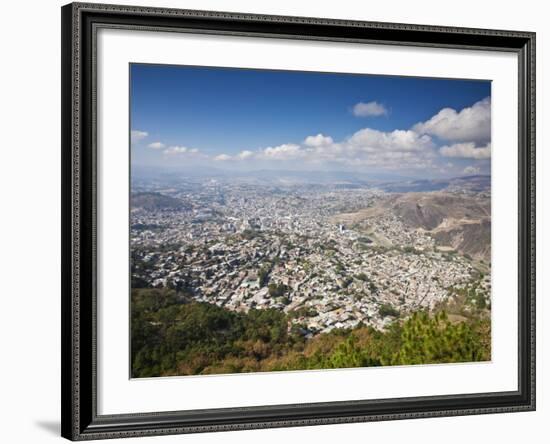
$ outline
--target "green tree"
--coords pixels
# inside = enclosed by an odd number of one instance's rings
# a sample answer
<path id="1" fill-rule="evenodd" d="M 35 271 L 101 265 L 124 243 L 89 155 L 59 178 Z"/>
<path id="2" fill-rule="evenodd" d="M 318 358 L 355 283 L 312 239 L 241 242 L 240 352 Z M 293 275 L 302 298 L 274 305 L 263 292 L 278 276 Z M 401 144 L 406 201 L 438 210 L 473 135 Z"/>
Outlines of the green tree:
<path id="1" fill-rule="evenodd" d="M 473 362 L 488 359 L 488 351 L 482 342 L 480 334 L 473 326 L 466 322 L 452 324 L 444 311 L 432 318 L 425 312 L 419 312 L 412 315 L 404 324 L 401 338 L 402 342 L 399 352 L 395 356 L 392 363 L 402 365 L 436 363 L 465 362 Z"/>

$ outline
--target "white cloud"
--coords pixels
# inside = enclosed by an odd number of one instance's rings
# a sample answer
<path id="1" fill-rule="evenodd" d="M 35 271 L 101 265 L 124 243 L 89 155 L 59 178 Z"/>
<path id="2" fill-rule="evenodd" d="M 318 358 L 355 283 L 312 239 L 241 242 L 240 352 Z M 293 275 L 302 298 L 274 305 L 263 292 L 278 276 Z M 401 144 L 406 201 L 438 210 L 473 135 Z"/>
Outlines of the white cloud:
<path id="1" fill-rule="evenodd" d="M 383 132 L 369 128 L 365 128 L 357 132 L 348 139 L 348 145 L 354 151 L 363 151 L 368 153 L 372 153 L 382 151 L 395 151 L 399 152 L 416 151 L 422 151 L 430 149 L 434 146 L 430 136 L 422 135 L 410 130 L 396 130 L 389 132 Z"/>
<path id="2" fill-rule="evenodd" d="M 216 161 L 227 161 L 232 159 L 232 157 L 226 154 L 221 154 L 214 157 L 215 162 Z"/>
<path id="3" fill-rule="evenodd" d="M 326 145 L 330 145 L 334 143 L 332 138 L 328 136 L 324 136 L 324 135 L 320 133 L 315 136 L 309 136 L 304 140 L 304 144 L 307 146 L 314 147 L 318 147 Z"/>
<path id="4" fill-rule="evenodd" d="M 250 158 L 254 156 L 254 152 L 249 150 L 243 150 L 237 155 L 238 159 L 243 160 Z"/>
<path id="5" fill-rule="evenodd" d="M 351 166 L 375 166 L 393 170 L 404 168 L 431 168 L 435 156 L 434 145 L 430 136 L 422 135 L 410 130 L 397 130 L 386 132 L 368 128 L 363 128 L 344 141 L 321 147 L 308 151 L 311 157 L 318 159 L 322 159 Z"/>
<path id="6" fill-rule="evenodd" d="M 160 149 L 165 148 L 165 144 L 159 141 L 158 142 L 154 142 L 148 145 L 149 148 L 156 149 Z"/>
<path id="7" fill-rule="evenodd" d="M 326 162 L 351 166 L 368 165 L 383 166 L 390 169 L 398 169 L 404 166 L 415 168 L 428 167 L 432 165 L 435 154 L 434 145 L 429 135 L 422 135 L 410 130 L 398 130 L 387 132 L 366 128 L 357 132 L 347 139 L 341 142 L 336 142 L 330 137 L 319 134 L 305 138 L 303 144 L 286 143 L 278 146 L 265 148 L 254 151 L 243 151 L 234 157 L 224 154 L 217 156 L 214 160 L 281 161 L 298 161 L 318 164 Z"/>
<path id="8" fill-rule="evenodd" d="M 190 148 L 183 146 L 172 146 L 163 151 L 164 154 L 169 155 L 190 154 L 195 154 L 199 152 L 199 150 L 195 148 Z"/>
<path id="9" fill-rule="evenodd" d="M 138 142 L 142 140 L 148 136 L 148 133 L 144 131 L 136 130 L 131 130 L 131 141 L 134 142 Z"/>
<path id="10" fill-rule="evenodd" d="M 459 143 L 451 145 L 450 146 L 446 145 L 440 148 L 439 151 L 442 156 L 449 157 L 461 158 L 484 159 L 489 159 L 491 156 L 491 142 L 482 147 L 476 147 L 475 142 L 468 142 L 466 143 Z"/>
<path id="11" fill-rule="evenodd" d="M 268 147 L 259 151 L 259 157 L 266 159 L 281 160 L 290 160 L 305 156 L 305 152 L 300 146 L 300 145 L 289 143 L 288 144 L 284 144 L 274 147 Z"/>
<path id="12" fill-rule="evenodd" d="M 475 167 L 471 165 L 466 167 L 465 167 L 463 171 L 463 174 L 476 174 L 480 172 L 480 168 L 479 167 Z"/>
<path id="13" fill-rule="evenodd" d="M 306 137 L 302 144 L 287 143 L 272 147 L 262 148 L 254 151 L 245 150 L 235 155 L 220 154 L 212 158 L 216 161 L 298 161 L 316 164 L 327 163 L 355 166 L 365 165 L 380 166 L 390 169 L 398 169 L 403 167 L 416 168 L 426 168 L 431 166 L 436 153 L 431 137 L 427 135 L 422 135 L 410 130 L 397 130 L 386 132 L 366 128 L 357 132 L 347 139 L 337 143 L 330 137 L 322 134 Z"/>
<path id="14" fill-rule="evenodd" d="M 367 117 L 376 116 L 387 115 L 388 113 L 387 109 L 381 104 L 375 101 L 372 101 L 367 103 L 361 102 L 357 103 L 353 108 L 352 113 L 357 117 Z"/>
<path id="15" fill-rule="evenodd" d="M 253 151 L 248 150 L 244 150 L 239 153 L 233 156 L 223 153 L 213 157 L 213 160 L 218 161 L 226 161 L 245 160 L 250 159 L 257 156 L 257 155 L 258 154 Z"/>
<path id="16" fill-rule="evenodd" d="M 413 130 L 421 134 L 425 134 L 434 135 L 445 140 L 459 142 L 486 142 L 490 140 L 491 132 L 491 100 L 489 97 L 475 103 L 470 107 L 465 108 L 458 112 L 451 108 L 444 108 L 426 122 L 420 122 L 413 126 Z"/>
<path id="17" fill-rule="evenodd" d="M 426 122 L 415 125 L 412 129 L 404 130 L 382 131 L 370 128 L 363 128 L 345 139 L 337 142 L 331 137 L 320 133 L 306 137 L 302 143 L 289 143 L 253 150 L 245 150 L 235 155 L 221 154 L 213 158 L 218 161 L 237 161 L 264 162 L 270 161 L 305 162 L 312 164 L 339 165 L 349 167 L 373 166 L 391 170 L 420 169 L 433 169 L 441 172 L 456 168 L 453 164 L 439 157 L 454 158 L 489 159 L 491 155 L 491 144 L 476 142 L 480 138 L 490 136 L 490 97 L 458 112 L 449 108 L 442 110 Z M 388 113 L 383 106 L 375 102 L 357 104 L 354 110 L 363 116 Z M 431 137 L 435 136 L 452 140 L 440 149 Z M 463 137 L 469 140 L 457 142 L 453 141 Z"/>

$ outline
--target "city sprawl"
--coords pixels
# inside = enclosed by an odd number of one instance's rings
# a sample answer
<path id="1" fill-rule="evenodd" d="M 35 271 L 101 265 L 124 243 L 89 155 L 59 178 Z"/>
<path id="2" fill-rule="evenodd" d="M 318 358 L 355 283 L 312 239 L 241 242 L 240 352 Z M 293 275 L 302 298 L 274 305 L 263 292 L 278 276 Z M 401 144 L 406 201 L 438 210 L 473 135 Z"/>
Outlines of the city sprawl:
<path id="1" fill-rule="evenodd" d="M 289 329 L 295 327 L 306 339 L 336 329 L 349 329 L 362 325 L 382 330 L 397 319 L 421 310 L 430 312 L 454 301 L 464 290 L 475 296 L 474 302 L 483 307 L 490 305 L 490 253 L 478 251 L 479 239 L 468 240 L 469 232 L 490 221 L 490 195 L 488 190 L 479 191 L 460 186 L 418 193 L 395 193 L 376 186 L 342 186 L 338 184 L 294 184 L 284 185 L 254 182 L 205 179 L 200 181 L 179 181 L 168 185 L 152 181 L 137 181 L 133 186 L 130 214 L 130 237 L 132 269 L 132 285 L 136 287 L 171 288 L 188 299 L 213 304 L 234 312 L 247 312 L 251 309 L 277 309 L 289 314 Z M 411 223 L 404 210 L 410 207 L 422 223 Z M 442 198 L 451 209 L 448 214 L 439 215 Z M 467 209 L 455 214 L 457 205 Z M 465 252 L 474 245 L 475 255 Z M 430 227 L 429 216 L 437 219 Z"/>

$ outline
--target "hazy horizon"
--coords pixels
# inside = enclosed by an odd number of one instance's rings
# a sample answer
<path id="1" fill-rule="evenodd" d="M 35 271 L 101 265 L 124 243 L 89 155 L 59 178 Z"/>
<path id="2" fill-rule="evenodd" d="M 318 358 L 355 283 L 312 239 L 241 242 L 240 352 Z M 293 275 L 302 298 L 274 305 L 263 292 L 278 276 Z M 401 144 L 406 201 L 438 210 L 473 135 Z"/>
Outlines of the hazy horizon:
<path id="1" fill-rule="evenodd" d="M 191 178 L 199 178 L 206 179 L 222 177 L 228 178 L 237 177 L 261 177 L 268 178 L 299 177 L 312 179 L 316 177 L 326 179 L 330 177 L 336 180 L 347 180 L 352 181 L 356 180 L 382 182 L 419 181 L 423 180 L 430 181 L 442 181 L 456 179 L 464 179 L 470 177 L 491 177 L 491 172 L 478 172 L 467 174 L 457 174 L 439 175 L 428 178 L 421 174 L 402 174 L 385 171 L 337 170 L 317 170 L 269 168 L 245 169 L 226 169 L 213 167 L 181 166 L 165 166 L 133 165 L 131 177 L 138 180 L 159 179 L 164 178 L 171 179 L 175 177 L 180 179 Z"/>

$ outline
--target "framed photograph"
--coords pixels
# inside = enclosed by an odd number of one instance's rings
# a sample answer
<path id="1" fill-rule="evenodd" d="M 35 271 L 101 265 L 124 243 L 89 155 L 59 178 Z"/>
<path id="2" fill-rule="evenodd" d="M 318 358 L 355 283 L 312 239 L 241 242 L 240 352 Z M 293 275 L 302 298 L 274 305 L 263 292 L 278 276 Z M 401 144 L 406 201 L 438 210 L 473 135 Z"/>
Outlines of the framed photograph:
<path id="1" fill-rule="evenodd" d="M 62 436 L 76 440 L 523 411 L 535 409 L 535 34 L 525 32 L 75 3 L 62 7 Z"/>

